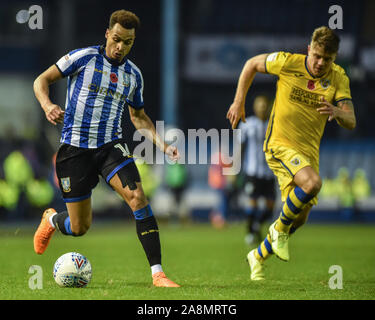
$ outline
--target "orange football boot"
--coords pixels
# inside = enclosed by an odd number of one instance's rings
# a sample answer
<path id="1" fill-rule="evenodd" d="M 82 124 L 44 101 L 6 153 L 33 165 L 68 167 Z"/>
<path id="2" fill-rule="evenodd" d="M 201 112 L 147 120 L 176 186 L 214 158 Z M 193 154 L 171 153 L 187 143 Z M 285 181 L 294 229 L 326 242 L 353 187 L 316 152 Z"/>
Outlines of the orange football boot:
<path id="1" fill-rule="evenodd" d="M 153 285 L 157 287 L 179 287 L 181 286 L 168 279 L 164 273 L 165 272 L 157 272 L 152 276 L 153 278 Z"/>
<path id="2" fill-rule="evenodd" d="M 55 230 L 56 229 L 50 225 L 49 219 L 52 215 L 56 213 L 56 211 L 52 208 L 51 208 L 44 211 L 40 224 L 34 235 L 34 251 L 38 254 L 43 254 L 46 249 Z"/>

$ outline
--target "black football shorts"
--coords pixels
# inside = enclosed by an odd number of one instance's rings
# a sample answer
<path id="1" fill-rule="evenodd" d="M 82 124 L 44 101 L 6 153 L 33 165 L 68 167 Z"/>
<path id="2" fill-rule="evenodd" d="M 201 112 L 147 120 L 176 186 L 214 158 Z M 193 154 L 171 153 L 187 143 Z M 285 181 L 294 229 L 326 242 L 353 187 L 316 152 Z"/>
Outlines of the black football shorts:
<path id="1" fill-rule="evenodd" d="M 132 181 L 140 181 L 139 174 L 132 155 L 128 152 L 128 148 L 124 140 L 120 139 L 104 145 L 96 149 L 86 149 L 73 146 L 66 144 L 62 144 L 58 151 L 56 159 L 56 172 L 58 179 L 60 188 L 65 202 L 78 202 L 91 197 L 92 191 L 99 182 L 99 174 L 103 177 L 108 184 L 113 176 L 121 170 L 123 176 L 130 176 Z"/>
<path id="2" fill-rule="evenodd" d="M 260 178 L 253 176 L 246 176 L 245 180 L 244 187 L 245 192 L 250 198 L 255 199 L 262 197 L 269 199 L 275 199 L 276 195 L 275 186 L 275 182 L 274 178 L 266 179 L 268 178 Z"/>

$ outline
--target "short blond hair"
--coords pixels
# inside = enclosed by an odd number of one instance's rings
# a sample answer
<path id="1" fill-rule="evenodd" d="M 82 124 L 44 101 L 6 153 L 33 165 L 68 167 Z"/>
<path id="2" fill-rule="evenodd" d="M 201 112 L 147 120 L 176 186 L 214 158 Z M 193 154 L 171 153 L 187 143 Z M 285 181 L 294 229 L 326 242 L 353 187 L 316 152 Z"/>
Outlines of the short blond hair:
<path id="1" fill-rule="evenodd" d="M 316 44 L 317 45 L 323 48 L 324 51 L 329 54 L 333 54 L 338 52 L 339 48 L 340 39 L 334 31 L 329 28 L 325 26 L 321 26 L 321 27 L 315 29 L 312 35 L 311 42 L 312 45 Z"/>

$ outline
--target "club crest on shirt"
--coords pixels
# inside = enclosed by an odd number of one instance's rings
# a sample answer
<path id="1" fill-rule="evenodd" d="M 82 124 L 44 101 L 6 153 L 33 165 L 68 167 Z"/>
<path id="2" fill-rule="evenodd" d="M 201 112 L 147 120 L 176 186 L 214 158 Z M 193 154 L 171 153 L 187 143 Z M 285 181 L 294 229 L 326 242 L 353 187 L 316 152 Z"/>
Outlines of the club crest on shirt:
<path id="1" fill-rule="evenodd" d="M 67 178 L 61 178 L 61 180 L 60 178 L 61 184 L 63 191 L 67 193 L 71 191 L 71 188 L 70 177 L 65 177 Z"/>
<path id="2" fill-rule="evenodd" d="M 322 79 L 320 82 L 321 85 L 323 89 L 327 89 L 330 85 L 330 80 L 326 79 Z"/>
<path id="3" fill-rule="evenodd" d="M 298 159 L 297 157 L 293 159 L 289 162 L 293 165 L 296 166 L 300 165 L 300 162 L 301 164 L 299 157 Z"/>
<path id="4" fill-rule="evenodd" d="M 307 86 L 308 89 L 310 90 L 314 90 L 315 88 L 315 82 L 313 80 L 309 80 Z"/>
<path id="5" fill-rule="evenodd" d="M 130 85 L 130 81 L 131 83 L 130 79 L 130 75 L 126 73 L 124 75 L 124 79 L 122 84 L 124 85 L 122 86 L 129 87 Z"/>

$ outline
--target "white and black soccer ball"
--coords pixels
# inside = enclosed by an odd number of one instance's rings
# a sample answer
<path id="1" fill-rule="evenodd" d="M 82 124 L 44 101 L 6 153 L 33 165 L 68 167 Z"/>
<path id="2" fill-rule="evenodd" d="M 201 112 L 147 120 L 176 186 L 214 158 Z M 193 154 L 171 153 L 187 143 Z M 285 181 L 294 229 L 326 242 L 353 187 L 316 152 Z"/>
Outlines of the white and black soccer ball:
<path id="1" fill-rule="evenodd" d="M 75 252 L 70 252 L 65 254 L 58 258 L 54 265 L 53 272 L 53 276 L 57 284 L 61 287 L 76 287 L 78 288 L 87 286 L 91 279 L 92 275 L 92 269 L 91 265 L 89 261 L 86 257 L 79 253 Z"/>

